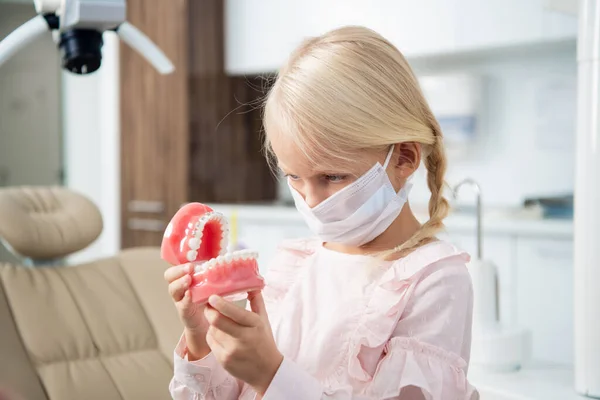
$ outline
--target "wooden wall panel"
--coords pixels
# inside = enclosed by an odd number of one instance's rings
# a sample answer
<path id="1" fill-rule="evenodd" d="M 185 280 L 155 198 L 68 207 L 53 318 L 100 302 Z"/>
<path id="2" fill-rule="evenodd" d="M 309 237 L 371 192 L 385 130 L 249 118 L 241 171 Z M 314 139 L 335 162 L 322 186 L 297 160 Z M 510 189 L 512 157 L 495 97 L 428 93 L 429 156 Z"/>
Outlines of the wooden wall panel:
<path id="1" fill-rule="evenodd" d="M 188 64 L 188 0 L 166 0 L 149 2 L 145 0 L 128 0 L 127 5 L 128 20 L 148 35 L 167 55 L 176 66 L 175 74 L 161 76 L 145 59 L 126 45 L 121 45 L 121 124 L 122 226 L 122 248 L 160 244 L 164 228 L 171 217 L 188 197 L 188 145 L 189 141 Z"/>
<path id="2" fill-rule="evenodd" d="M 128 19 L 161 47 L 176 66 L 176 73 L 162 77 L 137 53 L 125 45 L 121 45 L 121 82 L 122 247 L 159 245 L 167 222 L 183 203 L 188 201 L 242 203 L 274 200 L 276 195 L 276 183 L 261 152 L 261 110 L 257 103 L 263 96 L 263 79 L 258 77 L 230 77 L 224 73 L 224 5 L 222 0 L 128 0 Z M 133 205 L 150 207 L 144 213 Z"/>
<path id="3" fill-rule="evenodd" d="M 191 201 L 240 203 L 274 200 L 276 195 L 276 183 L 261 153 L 261 109 L 257 106 L 264 93 L 260 90 L 262 77 L 231 77 L 224 74 L 224 6 L 221 0 L 190 1 L 190 170 L 190 188 L 189 193 Z"/>

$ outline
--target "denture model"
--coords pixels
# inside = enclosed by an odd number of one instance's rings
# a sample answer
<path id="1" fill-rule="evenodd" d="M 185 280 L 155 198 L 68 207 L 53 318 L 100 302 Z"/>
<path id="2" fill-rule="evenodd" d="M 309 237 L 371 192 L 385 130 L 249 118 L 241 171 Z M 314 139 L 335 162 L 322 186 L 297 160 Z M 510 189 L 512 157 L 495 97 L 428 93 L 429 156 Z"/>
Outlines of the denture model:
<path id="1" fill-rule="evenodd" d="M 229 297 L 256 290 L 262 290 L 265 285 L 264 280 L 259 273 L 257 260 L 258 254 L 250 250 L 241 250 L 228 253 L 227 249 L 229 229 L 227 220 L 224 215 L 201 203 L 188 203 L 178 210 L 166 228 L 161 245 L 161 257 L 171 265 L 179 265 L 189 263 L 194 264 L 194 271 L 190 288 L 192 302 L 200 304 L 206 303 L 209 297 L 214 294 L 224 297 Z"/>

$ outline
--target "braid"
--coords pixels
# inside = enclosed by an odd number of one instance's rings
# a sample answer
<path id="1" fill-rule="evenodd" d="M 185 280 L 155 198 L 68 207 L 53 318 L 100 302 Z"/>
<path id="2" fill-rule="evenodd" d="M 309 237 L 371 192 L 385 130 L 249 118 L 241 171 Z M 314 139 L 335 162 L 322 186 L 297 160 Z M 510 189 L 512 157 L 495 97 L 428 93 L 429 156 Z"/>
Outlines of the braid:
<path id="1" fill-rule="evenodd" d="M 443 189 L 445 182 L 444 180 L 447 166 L 447 161 L 442 140 L 444 139 L 439 131 L 435 130 L 435 141 L 432 150 L 425 160 L 425 165 L 428 172 L 427 177 L 427 183 L 431 193 L 431 197 L 429 202 L 430 226 L 437 231 L 443 227 L 443 221 L 448 214 L 450 207 L 448 202 L 443 196 Z"/>
<path id="2" fill-rule="evenodd" d="M 435 241 L 435 236 L 444 226 L 443 221 L 448 214 L 450 207 L 449 203 L 443 196 L 444 179 L 447 165 L 446 157 L 442 140 L 443 138 L 439 129 L 433 128 L 435 140 L 430 151 L 424 161 L 425 166 L 427 170 L 427 182 L 431 195 L 429 202 L 429 213 L 430 217 L 412 237 L 400 246 L 381 254 L 382 257 L 386 258 L 392 255 L 397 255 L 404 256 L 422 245 Z"/>

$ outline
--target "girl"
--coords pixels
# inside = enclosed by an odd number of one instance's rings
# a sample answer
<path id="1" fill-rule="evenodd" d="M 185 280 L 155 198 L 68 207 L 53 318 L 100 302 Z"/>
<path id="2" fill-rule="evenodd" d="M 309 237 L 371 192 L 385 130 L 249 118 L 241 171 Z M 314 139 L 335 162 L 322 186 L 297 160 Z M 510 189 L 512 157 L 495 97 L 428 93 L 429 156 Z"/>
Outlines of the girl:
<path id="1" fill-rule="evenodd" d="M 317 238 L 283 243 L 266 277 L 267 285 L 262 293 L 249 293 L 249 311 L 214 295 L 205 308 L 190 303 L 191 264 L 170 268 L 164 275 L 185 327 L 182 338 L 175 350 L 175 367 L 170 389 L 174 399 L 354 400 L 363 399 L 473 399 L 478 395 L 466 379 L 470 350 L 472 310 L 472 286 L 466 266 L 470 256 L 450 244 L 434 239 L 450 207 L 442 195 L 446 162 L 440 128 L 424 98 L 413 72 L 399 51 L 377 33 L 362 27 L 344 27 L 307 41 L 294 51 L 269 93 L 264 108 L 265 149 L 286 176 L 297 208 Z M 430 219 L 421 226 L 406 201 L 411 187 L 409 179 L 423 160 L 431 196 L 429 203 Z"/>

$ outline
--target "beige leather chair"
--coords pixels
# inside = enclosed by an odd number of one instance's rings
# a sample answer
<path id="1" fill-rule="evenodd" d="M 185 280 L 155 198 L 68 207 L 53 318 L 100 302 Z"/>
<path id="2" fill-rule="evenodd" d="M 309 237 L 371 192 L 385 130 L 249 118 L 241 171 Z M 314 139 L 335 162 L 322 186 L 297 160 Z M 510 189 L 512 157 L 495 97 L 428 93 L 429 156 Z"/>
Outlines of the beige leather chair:
<path id="1" fill-rule="evenodd" d="M 0 189 L 0 239 L 6 248 L 25 265 L 49 265 L 62 262 L 62 258 L 85 248 L 98 238 L 103 228 L 102 216 L 97 206 L 83 195 L 63 187 L 11 187 Z"/>
<path id="2" fill-rule="evenodd" d="M 29 266 L 0 264 L 0 386 L 16 392 L 22 400 L 169 399 L 168 385 L 172 375 L 172 362 L 173 350 L 182 330 L 163 278 L 166 263 L 160 259 L 158 248 L 139 248 L 122 251 L 116 256 L 81 265 L 71 266 Z M 38 212 L 22 213 L 20 218 L 11 218 L 12 223 L 20 222 L 26 226 L 25 230 L 10 233 L 5 217 L 22 211 L 7 212 L 6 207 L 22 208 L 28 202 L 18 201 L 18 195 L 31 200 L 32 188 L 20 193 L 0 190 L 0 234 L 20 254 L 35 260 L 59 259 L 67 255 L 63 249 L 73 251 L 87 240 L 80 240 L 87 230 L 85 218 L 75 221 L 68 217 L 59 217 L 58 220 L 79 226 L 76 235 L 70 235 L 55 226 L 55 235 L 63 231 L 62 243 L 56 238 L 41 238 L 53 232 L 30 227 L 27 213 L 39 218 Z M 28 242 L 28 232 L 40 232 L 40 237 Z M 25 243 L 34 243 L 47 251 L 33 250 Z M 54 203 L 53 213 L 64 212 L 64 207 Z M 53 194 L 37 191 L 36 196 L 57 195 L 56 188 Z M 65 243 L 71 239 L 80 242 L 76 245 Z M 89 225 L 97 224 L 92 213 Z M 69 196 L 60 189 L 60 196 Z M 62 247 L 62 252 L 54 251 L 58 247 Z M 45 221 L 53 219 L 47 214 Z M 21 237 L 19 243 L 13 237 Z"/>

